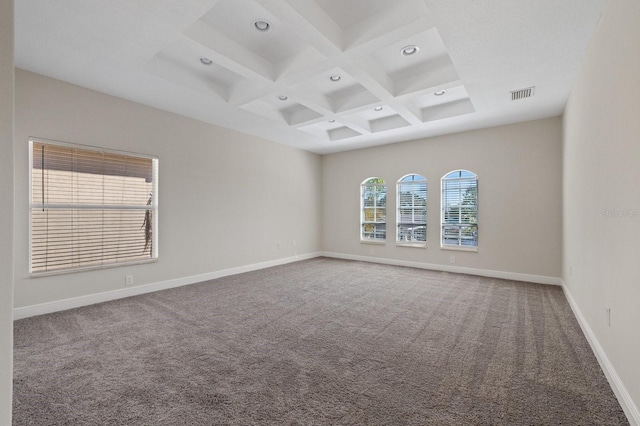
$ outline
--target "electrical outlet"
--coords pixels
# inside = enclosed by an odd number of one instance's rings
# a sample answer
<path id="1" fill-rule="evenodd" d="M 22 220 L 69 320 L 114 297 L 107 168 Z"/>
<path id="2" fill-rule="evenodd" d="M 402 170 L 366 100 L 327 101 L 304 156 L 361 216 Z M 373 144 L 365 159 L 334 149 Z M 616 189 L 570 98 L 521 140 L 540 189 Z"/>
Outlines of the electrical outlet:
<path id="1" fill-rule="evenodd" d="M 607 306 L 606 308 L 605 306 L 606 314 L 606 319 L 608 327 L 612 326 L 611 325 L 611 308 Z"/>
<path id="2" fill-rule="evenodd" d="M 281 249 L 281 245 L 279 241 L 277 241 L 276 244 L 277 249 Z"/>
<path id="3" fill-rule="evenodd" d="M 456 260 L 455 261 L 455 256 L 450 256 L 450 262 L 451 264 L 455 264 Z"/>
<path id="4" fill-rule="evenodd" d="M 129 275 L 125 276 L 125 286 L 129 286 L 133 285 L 134 281 L 134 279 L 133 275 Z"/>

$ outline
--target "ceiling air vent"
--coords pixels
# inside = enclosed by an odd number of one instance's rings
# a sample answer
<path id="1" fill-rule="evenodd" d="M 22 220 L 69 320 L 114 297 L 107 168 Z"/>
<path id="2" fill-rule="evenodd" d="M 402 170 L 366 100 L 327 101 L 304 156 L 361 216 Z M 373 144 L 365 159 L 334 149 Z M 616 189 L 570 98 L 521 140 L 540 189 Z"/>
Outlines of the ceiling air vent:
<path id="1" fill-rule="evenodd" d="M 509 92 L 511 93 L 511 100 L 513 101 L 526 98 L 532 97 L 534 93 L 534 90 L 535 86 L 531 86 L 533 87 L 530 87 L 513 91 Z"/>

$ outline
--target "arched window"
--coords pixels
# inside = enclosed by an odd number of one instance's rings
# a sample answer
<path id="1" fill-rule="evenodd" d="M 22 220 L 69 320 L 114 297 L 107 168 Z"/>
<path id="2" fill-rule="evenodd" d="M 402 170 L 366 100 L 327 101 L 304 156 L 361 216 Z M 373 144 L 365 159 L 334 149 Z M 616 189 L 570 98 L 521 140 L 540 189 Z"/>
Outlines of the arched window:
<path id="1" fill-rule="evenodd" d="M 376 177 L 370 177 L 362 182 L 361 187 L 361 241 L 386 241 L 386 202 L 387 196 L 386 189 L 386 185 L 383 179 Z"/>
<path id="2" fill-rule="evenodd" d="M 396 240 L 398 244 L 418 245 L 422 246 L 426 245 L 426 233 L 427 219 L 426 215 L 427 207 L 427 185 L 426 178 L 418 174 L 408 174 L 400 179 L 397 183 L 397 231 Z"/>
<path id="3" fill-rule="evenodd" d="M 478 178 L 476 174 L 466 170 L 455 170 L 444 176 L 441 181 L 442 190 L 441 231 L 441 246 L 448 248 L 462 248 L 475 249 L 478 245 Z"/>

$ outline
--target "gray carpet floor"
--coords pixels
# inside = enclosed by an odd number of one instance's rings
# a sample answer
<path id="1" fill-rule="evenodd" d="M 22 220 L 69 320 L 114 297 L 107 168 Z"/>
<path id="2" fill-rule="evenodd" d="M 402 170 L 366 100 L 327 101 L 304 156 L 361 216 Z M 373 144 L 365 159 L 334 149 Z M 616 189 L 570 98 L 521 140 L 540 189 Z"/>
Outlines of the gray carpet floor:
<path id="1" fill-rule="evenodd" d="M 325 258 L 318 258 L 174 289 L 17 321 L 15 325 L 14 425 L 619 425 L 628 424 L 563 294 L 559 287 Z"/>

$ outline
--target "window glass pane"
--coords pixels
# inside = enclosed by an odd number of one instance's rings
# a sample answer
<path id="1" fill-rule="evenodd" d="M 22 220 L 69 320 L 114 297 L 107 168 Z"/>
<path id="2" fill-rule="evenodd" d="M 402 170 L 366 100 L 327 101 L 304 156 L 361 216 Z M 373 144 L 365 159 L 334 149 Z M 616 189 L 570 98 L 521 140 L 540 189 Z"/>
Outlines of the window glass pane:
<path id="1" fill-rule="evenodd" d="M 386 240 L 386 186 L 383 180 L 376 177 L 365 179 L 361 185 L 362 208 L 361 217 L 361 240 Z"/>
<path id="2" fill-rule="evenodd" d="M 426 180 L 423 176 L 415 174 L 411 174 L 399 179 L 397 186 L 397 201 L 398 205 L 397 216 L 397 234 L 396 238 L 397 242 L 406 242 L 426 244 L 426 224 L 427 192 L 427 185 Z"/>
<path id="3" fill-rule="evenodd" d="M 478 225 L 478 180 L 476 175 L 471 172 L 463 170 L 457 170 L 446 175 L 442 180 L 442 246 L 458 246 L 477 247 Z"/>

